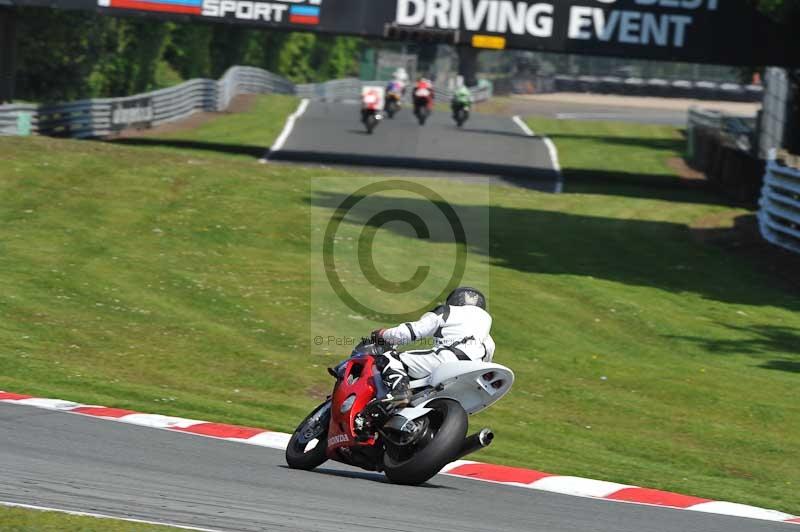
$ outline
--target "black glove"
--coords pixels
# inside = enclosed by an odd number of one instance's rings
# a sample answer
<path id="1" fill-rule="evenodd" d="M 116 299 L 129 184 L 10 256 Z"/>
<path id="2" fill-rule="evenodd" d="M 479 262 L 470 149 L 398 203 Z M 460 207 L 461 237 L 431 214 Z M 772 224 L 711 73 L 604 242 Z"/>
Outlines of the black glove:
<path id="1" fill-rule="evenodd" d="M 381 328 L 383 329 L 378 329 L 373 331 L 370 335 L 370 339 L 371 343 L 378 345 L 386 345 L 386 341 L 382 336 L 385 329 Z"/>

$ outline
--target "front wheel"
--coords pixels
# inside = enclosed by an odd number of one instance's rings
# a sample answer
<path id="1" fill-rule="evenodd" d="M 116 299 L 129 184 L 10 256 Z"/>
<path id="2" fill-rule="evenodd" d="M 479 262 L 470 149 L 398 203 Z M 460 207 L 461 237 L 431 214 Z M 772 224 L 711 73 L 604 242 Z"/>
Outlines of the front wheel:
<path id="1" fill-rule="evenodd" d="M 466 412 L 458 402 L 448 399 L 438 399 L 425 406 L 434 410 L 427 414 L 429 421 L 428 427 L 417 443 L 406 446 L 395 446 L 388 444 L 384 458 L 384 467 L 386 476 L 392 483 L 411 485 L 418 485 L 428 480 L 435 475 L 448 463 L 456 457 L 466 437 L 468 423 Z"/>
<path id="2" fill-rule="evenodd" d="M 316 468 L 327 460 L 326 452 L 328 428 L 330 421 L 330 401 L 326 401 L 309 414 L 300 424 L 292 435 L 286 449 L 285 456 L 287 464 L 292 468 L 297 469 L 310 470 Z"/>

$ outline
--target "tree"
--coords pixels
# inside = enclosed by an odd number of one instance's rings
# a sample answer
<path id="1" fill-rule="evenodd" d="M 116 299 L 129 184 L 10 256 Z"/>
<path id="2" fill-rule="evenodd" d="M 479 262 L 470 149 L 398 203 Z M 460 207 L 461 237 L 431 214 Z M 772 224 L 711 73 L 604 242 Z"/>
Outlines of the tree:
<path id="1" fill-rule="evenodd" d="M 316 38 L 315 34 L 309 33 L 301 33 L 297 32 L 289 34 L 278 54 L 278 72 L 294 82 L 302 83 L 313 80 L 315 76 L 315 71 L 312 65 L 312 57 L 316 42 Z"/>

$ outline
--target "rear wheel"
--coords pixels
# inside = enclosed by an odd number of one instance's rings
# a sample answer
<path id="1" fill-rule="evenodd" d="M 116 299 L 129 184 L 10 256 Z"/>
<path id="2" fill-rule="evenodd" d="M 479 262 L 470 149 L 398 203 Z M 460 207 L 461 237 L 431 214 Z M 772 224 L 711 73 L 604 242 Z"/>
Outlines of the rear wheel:
<path id="1" fill-rule="evenodd" d="M 373 131 L 377 124 L 377 121 L 374 115 L 370 115 L 367 119 L 366 123 L 366 128 L 368 133 L 372 135 Z"/>
<path id="2" fill-rule="evenodd" d="M 292 435 L 286 449 L 285 458 L 290 468 L 309 470 L 316 468 L 327 460 L 326 451 L 328 427 L 330 422 L 330 401 L 326 401 L 305 418 Z"/>
<path id="3" fill-rule="evenodd" d="M 384 467 L 386 476 L 394 483 L 412 485 L 420 484 L 428 480 L 440 471 L 442 467 L 455 458 L 465 439 L 468 425 L 466 412 L 458 402 L 448 399 L 440 399 L 427 404 L 433 411 L 427 414 L 429 421 L 426 431 L 416 443 L 404 446 L 387 445 L 384 457 Z"/>
<path id="4" fill-rule="evenodd" d="M 456 111 L 455 119 L 458 127 L 462 127 L 467 120 L 468 116 L 468 112 L 465 108 L 461 108 Z"/>

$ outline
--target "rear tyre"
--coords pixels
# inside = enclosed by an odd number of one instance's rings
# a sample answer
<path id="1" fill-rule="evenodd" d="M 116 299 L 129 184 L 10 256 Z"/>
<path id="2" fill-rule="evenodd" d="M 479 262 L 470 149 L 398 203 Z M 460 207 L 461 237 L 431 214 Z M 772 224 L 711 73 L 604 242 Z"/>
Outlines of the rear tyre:
<path id="1" fill-rule="evenodd" d="M 456 114 L 456 118 L 457 127 L 461 128 L 463 125 L 467 120 L 468 116 L 468 112 L 464 109 L 460 109 Z"/>
<path id="2" fill-rule="evenodd" d="M 418 443 L 410 446 L 394 447 L 388 444 L 384 458 L 384 468 L 386 476 L 393 483 L 409 485 L 418 485 L 428 480 L 435 475 L 448 463 L 456 457 L 466 437 L 468 421 L 466 412 L 458 402 L 448 399 L 440 399 L 425 405 L 435 411 L 427 414 L 430 421 L 427 431 Z"/>
<path id="3" fill-rule="evenodd" d="M 290 468 L 296 469 L 309 470 L 316 468 L 327 460 L 326 452 L 328 428 L 330 421 L 330 401 L 326 401 L 309 414 L 300 424 L 292 435 L 286 449 L 285 455 L 286 461 Z M 315 439 L 315 445 L 309 447 Z"/>

